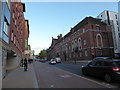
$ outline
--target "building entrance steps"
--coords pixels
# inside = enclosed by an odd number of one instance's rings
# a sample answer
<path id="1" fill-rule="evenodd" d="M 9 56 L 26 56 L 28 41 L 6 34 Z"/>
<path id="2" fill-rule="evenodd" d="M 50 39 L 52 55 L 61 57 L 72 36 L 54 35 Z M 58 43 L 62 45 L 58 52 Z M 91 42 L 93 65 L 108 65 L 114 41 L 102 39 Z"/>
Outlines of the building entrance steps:
<path id="1" fill-rule="evenodd" d="M 30 65 L 29 63 L 28 67 L 28 71 L 26 72 L 24 72 L 23 67 L 20 67 L 18 68 L 13 71 L 12 71 L 7 75 L 6 76 L 3 80 L 3 88 L 38 88 L 38 86 L 36 76 L 34 71 L 33 64 Z"/>

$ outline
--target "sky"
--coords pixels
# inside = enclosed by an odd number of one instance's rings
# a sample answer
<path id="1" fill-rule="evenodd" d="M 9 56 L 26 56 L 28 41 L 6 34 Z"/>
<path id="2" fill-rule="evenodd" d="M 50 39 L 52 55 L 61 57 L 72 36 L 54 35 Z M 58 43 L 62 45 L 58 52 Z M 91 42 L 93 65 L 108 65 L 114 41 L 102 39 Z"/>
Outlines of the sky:
<path id="1" fill-rule="evenodd" d="M 30 29 L 29 43 L 31 46 L 32 50 L 35 50 L 35 54 L 38 54 L 42 49 L 46 49 L 50 46 L 52 41 L 52 37 L 57 38 L 57 37 L 59 34 L 63 34 L 63 36 L 69 32 L 71 27 L 73 27 L 86 17 L 90 16 L 95 17 L 96 17 L 102 12 L 105 10 L 114 11 L 114 12 L 118 12 L 118 3 L 116 2 L 25 2 L 26 6 L 26 11 L 24 14 L 25 18 L 29 20 L 29 31 Z"/>

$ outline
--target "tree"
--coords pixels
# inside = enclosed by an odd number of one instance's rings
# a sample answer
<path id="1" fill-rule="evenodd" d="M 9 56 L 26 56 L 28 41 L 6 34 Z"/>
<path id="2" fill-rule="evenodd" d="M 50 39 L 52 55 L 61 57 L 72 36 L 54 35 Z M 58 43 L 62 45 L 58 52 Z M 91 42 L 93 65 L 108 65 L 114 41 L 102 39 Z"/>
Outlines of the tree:
<path id="1" fill-rule="evenodd" d="M 41 58 L 45 58 L 46 56 L 46 50 L 45 49 L 41 50 L 41 52 L 39 54 L 40 59 Z"/>
<path id="2" fill-rule="evenodd" d="M 34 56 L 38 59 L 40 58 L 39 55 Z"/>

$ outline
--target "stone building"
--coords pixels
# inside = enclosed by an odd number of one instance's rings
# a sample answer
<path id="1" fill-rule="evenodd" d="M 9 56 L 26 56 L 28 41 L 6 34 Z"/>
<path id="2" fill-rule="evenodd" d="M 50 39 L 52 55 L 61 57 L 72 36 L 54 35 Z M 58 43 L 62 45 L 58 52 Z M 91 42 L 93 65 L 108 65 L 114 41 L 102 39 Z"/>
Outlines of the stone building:
<path id="1" fill-rule="evenodd" d="M 47 51 L 47 58 L 49 59 L 57 57 L 59 57 L 63 60 L 67 61 L 70 60 L 75 60 L 73 61 L 80 60 L 93 59 L 95 57 L 102 56 L 113 57 L 113 41 L 112 37 L 111 26 L 106 24 L 107 23 L 101 22 L 101 19 L 99 19 L 91 17 L 87 17 L 84 19 L 75 26 L 72 28 L 71 28 L 70 32 L 68 32 L 63 38 L 62 35 L 59 35 L 57 39 L 53 38 L 52 39 L 52 43 L 48 50 Z"/>

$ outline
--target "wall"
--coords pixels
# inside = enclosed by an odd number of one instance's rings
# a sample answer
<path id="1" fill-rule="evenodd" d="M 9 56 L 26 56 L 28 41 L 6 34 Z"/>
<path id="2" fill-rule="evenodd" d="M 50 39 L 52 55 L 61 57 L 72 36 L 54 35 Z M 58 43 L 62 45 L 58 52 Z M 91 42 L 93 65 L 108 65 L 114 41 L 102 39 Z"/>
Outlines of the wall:
<path id="1" fill-rule="evenodd" d="M 1 90 L 2 86 L 2 40 L 0 38 L 0 90 Z"/>
<path id="2" fill-rule="evenodd" d="M 0 1 L 0 90 L 2 89 L 2 44 L 1 35 L 2 37 L 1 33 L 2 29 L 1 31 L 1 17 L 2 13 L 1 15 L 2 4 L 1 0 Z"/>
<path id="3" fill-rule="evenodd" d="M 15 57 L 9 54 L 8 55 L 7 57 L 9 57 L 7 60 L 6 70 L 11 70 L 15 69 L 19 66 L 20 58 L 19 56 Z"/>

